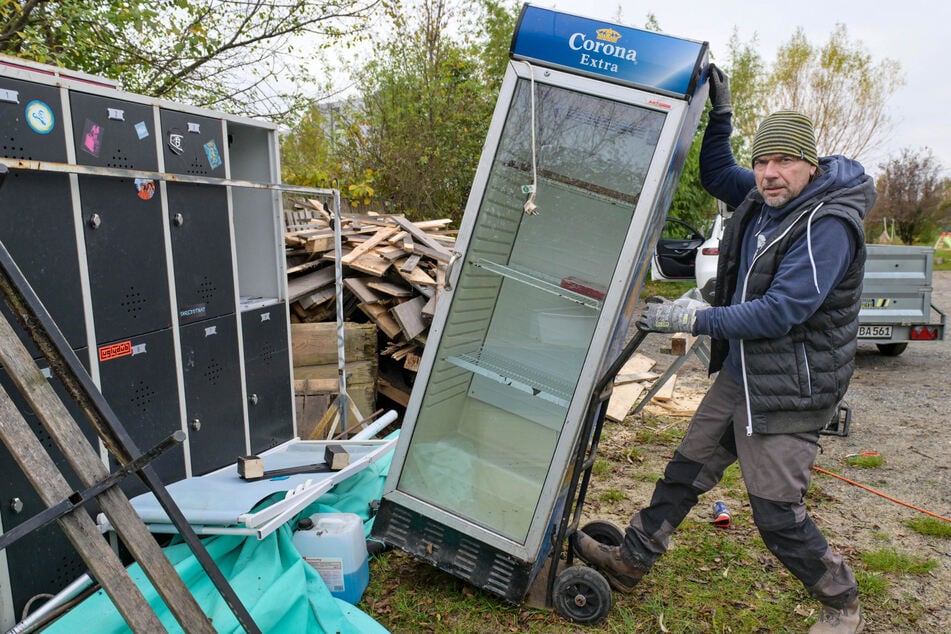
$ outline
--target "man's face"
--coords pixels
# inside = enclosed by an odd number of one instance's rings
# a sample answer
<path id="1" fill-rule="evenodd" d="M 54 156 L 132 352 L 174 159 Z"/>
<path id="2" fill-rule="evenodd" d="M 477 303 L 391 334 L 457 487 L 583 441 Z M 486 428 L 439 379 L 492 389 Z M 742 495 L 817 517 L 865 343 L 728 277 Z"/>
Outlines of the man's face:
<path id="1" fill-rule="evenodd" d="M 759 157 L 753 161 L 753 168 L 757 188 L 768 205 L 777 208 L 782 207 L 799 195 L 809 182 L 816 170 L 815 166 L 805 160 L 784 154 L 768 154 Z"/>

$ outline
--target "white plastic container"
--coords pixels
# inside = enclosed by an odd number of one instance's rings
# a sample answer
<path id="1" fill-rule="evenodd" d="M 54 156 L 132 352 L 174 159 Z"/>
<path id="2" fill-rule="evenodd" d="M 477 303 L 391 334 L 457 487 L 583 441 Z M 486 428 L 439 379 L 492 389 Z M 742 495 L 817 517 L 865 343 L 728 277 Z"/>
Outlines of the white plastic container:
<path id="1" fill-rule="evenodd" d="M 314 567 L 334 596 L 352 604 L 358 603 L 369 581 L 368 560 L 363 521 L 358 515 L 351 513 L 317 513 L 299 521 L 292 538 L 293 543 L 308 564 Z"/>

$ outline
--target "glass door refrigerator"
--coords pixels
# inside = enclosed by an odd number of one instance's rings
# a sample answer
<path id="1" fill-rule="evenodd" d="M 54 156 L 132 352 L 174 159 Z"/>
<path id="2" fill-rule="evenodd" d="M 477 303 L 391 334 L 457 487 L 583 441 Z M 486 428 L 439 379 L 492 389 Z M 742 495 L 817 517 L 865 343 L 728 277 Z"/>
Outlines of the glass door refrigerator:
<path id="1" fill-rule="evenodd" d="M 509 601 L 520 603 L 555 545 L 556 528 L 570 504 L 568 483 L 579 466 L 575 457 L 591 412 L 588 406 L 598 378 L 624 347 L 642 281 L 706 99 L 707 44 L 524 5 L 514 35 L 507 70 L 447 274 L 374 525 L 374 536 Z"/>

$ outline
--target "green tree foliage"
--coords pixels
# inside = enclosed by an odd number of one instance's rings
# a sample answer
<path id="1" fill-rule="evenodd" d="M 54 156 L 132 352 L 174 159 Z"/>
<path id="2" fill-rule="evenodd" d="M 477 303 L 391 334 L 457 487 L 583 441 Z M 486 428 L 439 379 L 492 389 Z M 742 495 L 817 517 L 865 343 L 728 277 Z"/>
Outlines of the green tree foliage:
<path id="1" fill-rule="evenodd" d="M 760 122 L 768 112 L 768 93 L 766 65 L 757 49 L 758 43 L 755 35 L 749 42 L 743 42 L 735 29 L 729 43 L 725 69 L 730 78 L 731 95 L 734 113 L 733 119 L 734 133 L 730 140 L 737 163 L 747 166 L 751 164 L 750 149 L 753 137 Z"/>
<path id="2" fill-rule="evenodd" d="M 480 2 L 478 18 L 486 16 L 482 29 L 471 4 L 441 0 L 421 0 L 413 3 L 384 1 L 384 6 L 392 36 L 380 42 L 360 72 L 361 96 L 349 113 L 349 125 L 338 149 L 344 193 L 373 173 L 374 191 L 386 212 L 403 213 L 412 218 L 449 217 L 460 221 L 490 120 L 508 47 L 499 48 L 499 40 L 513 29 L 514 21 L 498 2 Z M 465 9 L 473 27 L 469 34 L 451 27 L 463 22 L 456 12 Z M 352 204 L 364 197 L 350 195 Z"/>
<path id="3" fill-rule="evenodd" d="M 302 37 L 307 37 L 307 44 L 342 45 L 364 26 L 364 21 L 379 0 L 149 0 L 0 0 L 0 53 L 116 79 L 127 90 L 242 114 L 282 117 L 296 109 L 306 86 L 312 83 L 302 63 L 293 57 Z"/>
<path id="4" fill-rule="evenodd" d="M 769 80 L 771 109 L 794 109 L 809 115 L 814 123 L 820 155 L 838 153 L 857 159 L 879 147 L 891 129 L 891 122 L 886 107 L 888 99 L 904 82 L 899 63 L 888 58 L 875 63 L 861 43 L 850 41 L 845 25 L 838 24 L 824 45 L 818 48 L 809 42 L 802 28 L 798 28 L 788 42 L 780 47 Z"/>
<path id="5" fill-rule="evenodd" d="M 322 108 L 316 104 L 310 107 L 294 128 L 293 132 L 284 136 L 281 143 L 281 161 L 283 181 L 292 184 L 311 187 L 331 187 L 334 170 L 332 154 L 335 134 L 335 118 L 340 115 L 331 107 Z"/>
<path id="6" fill-rule="evenodd" d="M 936 228 L 950 221 L 947 202 L 947 181 L 942 179 L 942 167 L 928 148 L 917 151 L 905 148 L 878 167 L 883 171 L 876 180 L 878 198 L 866 221 L 866 225 L 872 234 L 887 221 L 893 224 L 896 236 L 905 244 L 911 244 Z"/>

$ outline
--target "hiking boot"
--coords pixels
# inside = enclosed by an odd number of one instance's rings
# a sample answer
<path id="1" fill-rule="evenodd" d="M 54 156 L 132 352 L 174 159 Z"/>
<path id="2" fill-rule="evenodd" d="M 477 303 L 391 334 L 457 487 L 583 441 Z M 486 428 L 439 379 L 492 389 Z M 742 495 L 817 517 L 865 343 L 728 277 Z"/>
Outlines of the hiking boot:
<path id="1" fill-rule="evenodd" d="M 809 630 L 809 634 L 857 634 L 863 630 L 864 624 L 864 619 L 858 597 L 840 609 L 823 604 L 819 619 Z"/>
<path id="2" fill-rule="evenodd" d="M 576 531 L 572 536 L 572 543 L 575 554 L 582 560 L 601 572 L 608 580 L 612 588 L 622 593 L 630 593 L 647 571 L 647 567 L 640 564 L 621 546 L 610 546 L 600 542 L 581 531 Z"/>

